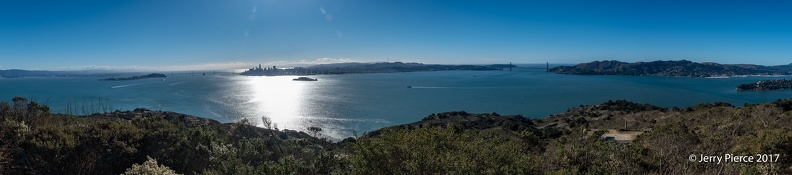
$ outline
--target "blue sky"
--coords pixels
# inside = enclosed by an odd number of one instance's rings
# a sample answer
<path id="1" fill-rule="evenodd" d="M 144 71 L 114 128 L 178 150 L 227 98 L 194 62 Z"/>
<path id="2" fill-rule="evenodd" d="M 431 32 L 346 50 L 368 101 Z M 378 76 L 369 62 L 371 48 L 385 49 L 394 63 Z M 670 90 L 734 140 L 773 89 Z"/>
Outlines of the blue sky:
<path id="1" fill-rule="evenodd" d="M 778 65 L 792 63 L 792 4 L 781 1 L 752 1 L 738 2 L 716 1 L 607 1 L 536 1 L 396 0 L 392 1 L 376 0 L 155 0 L 127 1 L 123 0 L 69 1 L 12 0 L 0 2 L 0 69 L 44 69 L 51 70 L 74 69 L 223 69 L 251 67 L 258 64 L 286 66 L 351 61 L 363 62 L 398 61 L 450 64 L 533 63 L 575 63 L 609 59 L 626 61 L 681 60 Z"/>

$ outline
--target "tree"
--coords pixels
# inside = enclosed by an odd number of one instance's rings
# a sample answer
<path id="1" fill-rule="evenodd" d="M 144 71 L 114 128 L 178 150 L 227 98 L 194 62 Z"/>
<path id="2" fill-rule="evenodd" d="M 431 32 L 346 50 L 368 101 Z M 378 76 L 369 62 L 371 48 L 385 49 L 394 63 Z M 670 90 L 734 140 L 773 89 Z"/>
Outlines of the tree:
<path id="1" fill-rule="evenodd" d="M 262 118 L 261 116 L 263 127 L 267 129 L 273 129 L 272 121 L 269 117 L 263 116 Z"/>
<path id="2" fill-rule="evenodd" d="M 323 131 L 322 130 L 321 128 L 314 126 L 309 127 L 307 128 L 310 133 L 311 131 L 311 135 L 315 136 L 313 137 L 317 137 L 319 136 L 319 132 Z"/>

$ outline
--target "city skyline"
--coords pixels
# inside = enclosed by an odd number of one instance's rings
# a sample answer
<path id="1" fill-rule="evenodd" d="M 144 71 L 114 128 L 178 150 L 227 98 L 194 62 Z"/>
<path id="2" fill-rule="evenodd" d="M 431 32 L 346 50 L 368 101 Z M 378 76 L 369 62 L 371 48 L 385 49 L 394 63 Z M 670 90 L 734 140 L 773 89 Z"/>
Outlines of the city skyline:
<path id="1" fill-rule="evenodd" d="M 684 60 L 733 64 L 739 63 L 769 65 L 790 64 L 792 53 L 792 14 L 784 13 L 792 4 L 785 2 L 760 1 L 746 2 L 702 1 L 550 1 L 425 1 L 301 0 L 297 1 L 275 0 L 188 1 L 184 0 L 146 1 L 24 1 L 0 2 L 0 69 L 63 70 L 90 69 L 155 69 L 195 70 L 249 68 L 259 64 L 281 66 L 349 62 L 375 62 L 392 61 L 450 64 L 539 63 L 577 63 L 601 60 L 618 60 L 628 62 L 663 60 Z"/>

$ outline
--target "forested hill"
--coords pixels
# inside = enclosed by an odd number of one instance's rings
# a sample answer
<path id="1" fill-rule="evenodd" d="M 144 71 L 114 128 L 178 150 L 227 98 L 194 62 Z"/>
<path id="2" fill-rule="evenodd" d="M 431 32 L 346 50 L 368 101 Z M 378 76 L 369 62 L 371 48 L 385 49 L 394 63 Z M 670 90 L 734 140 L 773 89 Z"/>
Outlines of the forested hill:
<path id="1" fill-rule="evenodd" d="M 718 77 L 729 76 L 752 75 L 788 75 L 792 74 L 792 64 L 776 66 L 766 66 L 747 64 L 721 64 L 708 62 L 700 63 L 685 60 L 673 61 L 658 61 L 629 63 L 611 60 L 609 61 L 596 61 L 587 63 L 583 63 L 573 66 L 560 66 L 550 69 L 551 72 L 563 74 L 590 75 L 617 75 L 640 76 L 658 76 L 681 77 Z"/>

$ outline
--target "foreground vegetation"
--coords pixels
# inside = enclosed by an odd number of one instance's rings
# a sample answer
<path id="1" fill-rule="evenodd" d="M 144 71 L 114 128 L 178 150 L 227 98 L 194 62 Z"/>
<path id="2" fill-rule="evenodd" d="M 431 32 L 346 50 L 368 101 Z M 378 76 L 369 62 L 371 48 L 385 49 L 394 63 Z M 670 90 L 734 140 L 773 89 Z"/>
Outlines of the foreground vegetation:
<path id="1" fill-rule="evenodd" d="M 718 174 L 792 174 L 792 130 L 788 126 L 792 125 L 792 100 L 780 100 L 776 102 L 735 107 L 725 103 L 703 104 L 685 108 L 663 108 L 647 104 L 638 104 L 626 101 L 611 101 L 598 105 L 576 107 L 560 114 L 533 120 L 518 116 L 501 116 L 497 114 L 471 114 L 463 112 L 449 112 L 430 115 L 418 122 L 385 128 L 335 143 L 297 131 L 279 130 L 268 125 L 265 118 L 263 128 L 252 126 L 248 120 L 228 124 L 177 113 L 152 111 L 141 109 L 83 116 L 51 114 L 48 107 L 18 97 L 0 105 L 0 174 L 146 174 L 151 173 L 178 174 L 426 174 L 430 173 L 455 174 L 679 174 L 697 173 Z M 779 154 L 777 161 L 762 163 L 705 163 L 688 161 L 691 154 L 718 155 L 731 154 L 738 155 Z M 625 142 L 603 139 L 604 129 L 614 129 L 644 132 L 631 141 Z M 321 132 L 321 128 L 310 128 L 311 132 Z"/>

